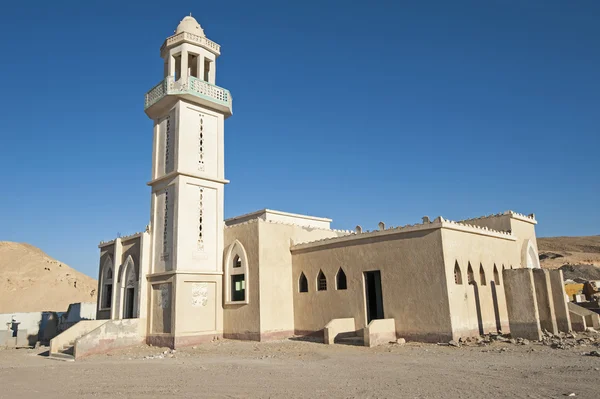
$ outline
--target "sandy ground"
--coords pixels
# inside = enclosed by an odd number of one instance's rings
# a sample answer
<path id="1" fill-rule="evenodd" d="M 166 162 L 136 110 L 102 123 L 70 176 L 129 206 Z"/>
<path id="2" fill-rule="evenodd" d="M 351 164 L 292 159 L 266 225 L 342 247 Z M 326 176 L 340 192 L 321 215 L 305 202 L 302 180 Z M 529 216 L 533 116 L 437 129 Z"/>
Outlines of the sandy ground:
<path id="1" fill-rule="evenodd" d="M 501 397 L 522 398 L 562 398 L 574 392 L 577 398 L 600 398 L 600 357 L 583 356 L 583 352 L 598 349 L 592 346 L 561 350 L 534 343 L 525 346 L 496 342 L 490 345 L 458 348 L 428 344 L 389 345 L 373 348 L 344 345 L 327 346 L 320 343 L 288 340 L 269 343 L 238 342 L 225 340 L 180 350 L 164 358 L 144 359 L 163 352 L 160 348 L 140 347 L 72 362 L 60 362 L 39 355 L 43 350 L 0 350 L 0 398 L 120 397 L 137 398 L 185 397 L 230 398 L 495 398 Z"/>

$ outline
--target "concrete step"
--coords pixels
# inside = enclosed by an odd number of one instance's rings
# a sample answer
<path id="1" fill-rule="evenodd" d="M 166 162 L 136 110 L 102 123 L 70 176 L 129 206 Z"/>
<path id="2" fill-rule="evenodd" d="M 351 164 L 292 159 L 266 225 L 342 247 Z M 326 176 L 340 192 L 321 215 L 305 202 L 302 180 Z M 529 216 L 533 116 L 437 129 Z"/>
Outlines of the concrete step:
<path id="1" fill-rule="evenodd" d="M 51 353 L 48 357 L 49 359 L 61 361 L 75 361 L 75 359 L 73 355 L 62 353 L 58 352 L 60 353 Z"/>
<path id="2" fill-rule="evenodd" d="M 63 346 L 59 351 L 59 353 L 71 355 L 72 356 L 74 352 L 74 346 Z"/>

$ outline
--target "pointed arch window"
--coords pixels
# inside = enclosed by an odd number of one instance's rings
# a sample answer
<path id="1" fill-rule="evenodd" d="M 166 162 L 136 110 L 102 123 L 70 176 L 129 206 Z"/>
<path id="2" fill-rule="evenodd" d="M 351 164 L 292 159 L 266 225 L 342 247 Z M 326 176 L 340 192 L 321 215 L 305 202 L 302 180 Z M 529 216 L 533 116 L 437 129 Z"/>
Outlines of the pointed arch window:
<path id="1" fill-rule="evenodd" d="M 457 261 L 455 261 L 454 274 L 454 276 L 455 284 L 460 285 L 462 285 L 463 284 L 462 279 L 462 275 L 461 270 Z"/>
<path id="2" fill-rule="evenodd" d="M 342 268 L 340 267 L 336 276 L 336 289 L 339 290 L 346 290 L 347 288 L 347 280 L 346 275 Z"/>
<path id="3" fill-rule="evenodd" d="M 494 281 L 496 285 L 499 285 L 500 283 L 500 278 L 498 270 L 496 264 L 494 264 L 493 273 Z"/>
<path id="4" fill-rule="evenodd" d="M 481 263 L 480 264 L 480 268 L 479 272 L 480 276 L 480 284 L 481 286 L 485 286 L 487 285 L 485 273 L 484 269 Z"/>
<path id="5" fill-rule="evenodd" d="M 112 260 L 110 256 L 108 256 L 104 263 L 101 279 L 101 297 L 100 308 L 105 309 L 110 309 L 112 305 L 113 283 L 113 278 L 114 274 L 113 269 L 113 264 Z"/>
<path id="6" fill-rule="evenodd" d="M 304 273 L 302 272 L 299 278 L 299 292 L 304 293 L 308 292 L 308 281 Z"/>
<path id="7" fill-rule="evenodd" d="M 320 271 L 317 278 L 317 290 L 320 291 L 326 291 L 327 289 L 327 280 L 322 270 L 320 270 Z"/>
<path id="8" fill-rule="evenodd" d="M 225 292 L 226 304 L 249 304 L 249 268 L 247 255 L 245 249 L 239 240 L 237 240 L 228 247 L 224 260 L 225 264 L 224 268 L 226 273 L 225 280 Z"/>
<path id="9" fill-rule="evenodd" d="M 468 278 L 468 284 L 472 284 L 475 282 L 474 277 L 474 273 L 471 265 L 469 261 L 468 266 L 468 272 L 467 270 Z"/>

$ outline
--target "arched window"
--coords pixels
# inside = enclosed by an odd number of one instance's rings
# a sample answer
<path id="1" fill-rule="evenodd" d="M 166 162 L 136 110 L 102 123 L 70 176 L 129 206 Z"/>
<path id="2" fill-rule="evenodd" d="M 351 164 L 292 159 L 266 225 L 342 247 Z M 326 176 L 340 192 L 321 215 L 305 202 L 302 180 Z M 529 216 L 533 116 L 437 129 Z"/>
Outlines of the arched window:
<path id="1" fill-rule="evenodd" d="M 347 281 L 345 273 L 342 268 L 340 268 L 336 276 L 336 289 L 339 290 L 346 290 L 347 288 Z"/>
<path id="2" fill-rule="evenodd" d="M 470 263 L 469 261 L 468 266 L 468 284 L 473 284 L 474 282 L 474 273 Z"/>
<path id="3" fill-rule="evenodd" d="M 225 280 L 225 292 L 226 304 L 236 304 L 240 303 L 245 304 L 249 303 L 249 294 L 248 290 L 249 286 L 248 258 L 244 247 L 239 240 L 235 240 L 228 248 L 224 258 L 226 275 Z"/>
<path id="4" fill-rule="evenodd" d="M 496 266 L 496 264 L 494 264 L 493 274 L 494 278 L 494 281 L 496 285 L 499 285 L 500 283 L 500 278 L 498 270 Z"/>
<path id="5" fill-rule="evenodd" d="M 299 279 L 299 292 L 304 293 L 308 292 L 308 281 L 304 273 L 302 272 Z"/>
<path id="6" fill-rule="evenodd" d="M 455 284 L 460 285 L 462 285 L 462 274 L 459 265 L 457 261 L 455 261 L 454 276 Z"/>
<path id="7" fill-rule="evenodd" d="M 485 286 L 487 285 L 485 273 L 484 269 L 481 263 L 480 264 L 480 268 L 479 272 L 480 276 L 480 284 L 481 286 Z"/>
<path id="8" fill-rule="evenodd" d="M 320 291 L 326 291 L 327 289 L 327 281 L 325 276 L 321 269 L 320 271 L 317 278 L 317 290 Z"/>
<path id="9" fill-rule="evenodd" d="M 112 260 L 110 256 L 108 256 L 104 263 L 102 274 L 101 291 L 102 289 L 100 307 L 104 309 L 109 309 L 112 305 L 113 283 L 113 264 Z"/>

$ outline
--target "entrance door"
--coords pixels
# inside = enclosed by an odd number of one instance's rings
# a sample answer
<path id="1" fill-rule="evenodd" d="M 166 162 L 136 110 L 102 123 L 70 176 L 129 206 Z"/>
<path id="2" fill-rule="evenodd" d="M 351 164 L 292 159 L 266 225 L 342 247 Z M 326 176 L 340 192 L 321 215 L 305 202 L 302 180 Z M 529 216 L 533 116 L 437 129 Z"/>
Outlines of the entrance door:
<path id="1" fill-rule="evenodd" d="M 133 312 L 134 306 L 134 288 L 127 288 L 126 291 L 125 310 L 124 317 L 125 319 L 134 318 L 134 310 Z"/>
<path id="2" fill-rule="evenodd" d="M 381 278 L 380 271 L 371 271 L 367 272 L 364 272 L 365 292 L 367 315 L 367 323 L 369 323 L 375 319 L 383 319 L 384 317 L 381 283 Z"/>

